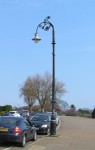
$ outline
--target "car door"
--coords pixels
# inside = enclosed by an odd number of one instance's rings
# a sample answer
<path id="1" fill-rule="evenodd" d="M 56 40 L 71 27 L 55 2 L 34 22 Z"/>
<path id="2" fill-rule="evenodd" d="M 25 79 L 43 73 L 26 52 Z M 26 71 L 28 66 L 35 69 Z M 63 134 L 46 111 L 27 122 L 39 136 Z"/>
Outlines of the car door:
<path id="1" fill-rule="evenodd" d="M 24 121 L 26 128 L 27 139 L 30 139 L 32 137 L 33 133 L 33 132 L 32 128 L 27 120 L 24 120 Z"/>

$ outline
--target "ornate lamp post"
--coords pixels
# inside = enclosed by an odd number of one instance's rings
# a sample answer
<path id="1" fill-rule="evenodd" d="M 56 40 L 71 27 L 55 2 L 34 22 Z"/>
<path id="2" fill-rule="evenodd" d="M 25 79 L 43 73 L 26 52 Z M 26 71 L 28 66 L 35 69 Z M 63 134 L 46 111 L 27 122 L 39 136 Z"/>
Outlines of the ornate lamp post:
<path id="1" fill-rule="evenodd" d="M 51 27 L 52 29 L 52 44 L 51 42 L 52 46 L 52 111 L 51 122 L 50 131 L 50 135 L 56 135 L 56 122 L 54 110 L 55 110 L 54 105 L 55 107 L 55 43 L 56 45 L 55 40 L 55 33 L 53 24 L 50 22 L 49 21 L 50 17 L 48 15 L 45 20 L 44 18 L 44 21 L 40 23 L 37 27 L 35 35 L 33 39 L 32 40 L 36 43 L 38 43 L 41 39 L 39 37 L 38 32 L 38 28 L 45 29 L 43 30 L 48 31 Z"/>

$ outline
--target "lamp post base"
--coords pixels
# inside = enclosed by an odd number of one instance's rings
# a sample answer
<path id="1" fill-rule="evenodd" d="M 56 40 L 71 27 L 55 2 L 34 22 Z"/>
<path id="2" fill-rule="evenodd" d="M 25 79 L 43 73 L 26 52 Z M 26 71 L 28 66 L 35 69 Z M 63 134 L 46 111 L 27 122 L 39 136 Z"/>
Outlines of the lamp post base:
<path id="1" fill-rule="evenodd" d="M 50 137 L 52 135 L 56 135 L 56 123 L 55 116 L 53 114 L 51 118 L 50 131 Z"/>

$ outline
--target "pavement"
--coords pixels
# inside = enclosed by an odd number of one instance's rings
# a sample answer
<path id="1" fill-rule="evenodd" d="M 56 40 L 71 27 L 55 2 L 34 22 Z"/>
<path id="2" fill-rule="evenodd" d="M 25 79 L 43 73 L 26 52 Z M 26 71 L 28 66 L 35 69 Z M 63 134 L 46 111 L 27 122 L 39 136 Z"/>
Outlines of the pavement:
<path id="1" fill-rule="evenodd" d="M 60 122 L 58 127 L 57 128 L 56 132 L 56 136 L 52 136 L 48 135 L 38 140 L 32 144 L 31 145 L 31 146 L 26 149 L 29 150 L 95 150 L 95 119 L 79 117 L 67 116 L 61 116 L 60 118 Z"/>

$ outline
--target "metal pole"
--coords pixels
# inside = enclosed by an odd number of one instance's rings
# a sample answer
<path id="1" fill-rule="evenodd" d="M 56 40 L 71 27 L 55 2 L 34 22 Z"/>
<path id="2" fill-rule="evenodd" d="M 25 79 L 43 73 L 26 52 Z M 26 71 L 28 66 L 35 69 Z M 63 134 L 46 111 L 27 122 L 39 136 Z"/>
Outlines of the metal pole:
<path id="1" fill-rule="evenodd" d="M 50 135 L 56 135 L 56 123 L 54 111 L 55 111 L 55 35 L 54 26 L 52 26 L 52 111 L 51 122 L 50 131 Z"/>
<path id="2" fill-rule="evenodd" d="M 52 105 L 52 113 L 51 117 L 50 130 L 50 135 L 56 135 L 56 125 L 55 110 L 55 43 L 56 45 L 55 40 L 55 33 L 53 24 L 51 22 L 50 23 L 48 19 L 50 19 L 50 18 L 48 15 L 45 20 L 44 18 L 44 22 L 40 23 L 37 27 L 36 31 L 35 36 L 32 40 L 34 40 L 36 43 L 41 40 L 38 35 L 38 28 L 41 28 L 45 30 L 46 31 L 48 31 L 50 28 L 51 26 L 52 30 L 52 44 L 51 42 L 52 46 L 52 103 L 51 101 Z"/>

